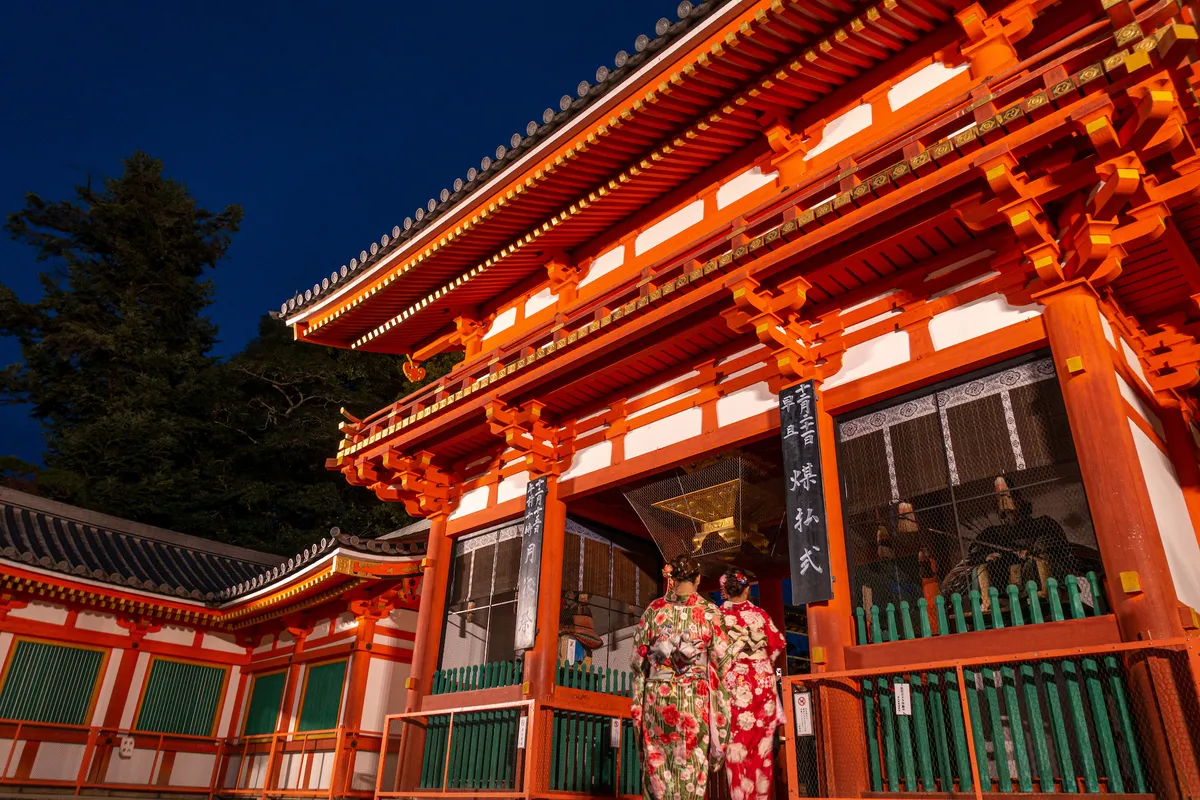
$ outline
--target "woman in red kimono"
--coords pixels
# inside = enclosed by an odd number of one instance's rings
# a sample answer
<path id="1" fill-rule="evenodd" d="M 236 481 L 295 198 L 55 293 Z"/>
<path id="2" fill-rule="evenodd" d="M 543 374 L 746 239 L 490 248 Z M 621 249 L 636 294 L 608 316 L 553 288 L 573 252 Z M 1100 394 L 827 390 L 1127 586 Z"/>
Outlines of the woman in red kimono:
<path id="1" fill-rule="evenodd" d="M 785 719 L 778 693 L 773 663 L 785 649 L 785 640 L 767 614 L 748 600 L 750 580 L 743 571 L 730 567 L 721 578 L 720 585 L 726 600 L 722 607 L 726 632 L 729 639 L 729 665 L 724 678 L 725 687 L 731 696 L 730 720 L 731 736 L 725 755 L 726 769 L 732 800 L 766 800 L 772 796 L 774 732 Z"/>
<path id="2" fill-rule="evenodd" d="M 719 766 L 720 751 L 728 728 L 728 703 L 721 681 L 728 649 L 719 608 L 697 591 L 700 568 L 690 556 L 679 556 L 663 570 L 669 586 L 665 596 L 650 603 L 638 625 L 634 635 L 632 721 L 641 734 L 643 765 L 643 796 L 655 800 L 704 800 L 710 770 Z"/>

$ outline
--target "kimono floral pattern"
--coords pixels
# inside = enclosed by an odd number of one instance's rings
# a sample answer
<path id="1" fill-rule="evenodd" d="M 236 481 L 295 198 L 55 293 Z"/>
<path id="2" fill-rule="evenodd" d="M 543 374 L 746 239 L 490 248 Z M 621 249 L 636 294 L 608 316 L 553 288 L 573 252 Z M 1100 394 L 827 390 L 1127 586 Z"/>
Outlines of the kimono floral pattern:
<path id="1" fill-rule="evenodd" d="M 695 592 L 682 599 L 670 594 L 651 603 L 638 624 L 634 637 L 632 714 L 635 727 L 641 732 L 643 763 L 643 796 L 655 800 L 704 800 L 710 769 L 718 765 L 729 724 L 728 701 L 721 682 L 728 650 L 720 610 L 710 601 Z"/>
<path id="2" fill-rule="evenodd" d="M 726 749 L 725 765 L 732 800 L 766 800 L 772 796 L 774 732 L 785 719 L 777 688 L 773 661 L 785 650 L 785 640 L 767 614 L 749 601 L 724 603 L 722 609 L 729 645 L 729 667 L 724 676 L 724 684 L 731 697 L 731 739 Z"/>

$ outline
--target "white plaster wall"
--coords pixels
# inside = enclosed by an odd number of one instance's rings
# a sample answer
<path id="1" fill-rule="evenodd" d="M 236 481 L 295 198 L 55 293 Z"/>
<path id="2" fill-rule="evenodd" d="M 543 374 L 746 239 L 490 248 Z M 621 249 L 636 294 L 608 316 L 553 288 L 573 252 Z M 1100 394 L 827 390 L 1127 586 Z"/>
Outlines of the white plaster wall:
<path id="1" fill-rule="evenodd" d="M 147 633 L 145 638 L 148 640 L 158 641 L 186 646 L 191 646 L 195 639 L 196 630 L 179 626 L 168 625 L 164 625 L 160 631 Z"/>
<path id="2" fill-rule="evenodd" d="M 127 635 L 128 631 L 120 627 L 113 616 L 92 611 L 80 611 L 77 616 L 75 626 L 80 629 L 121 636 Z"/>
<path id="3" fill-rule="evenodd" d="M 625 245 L 620 245 L 594 258 L 587 275 L 579 283 L 580 288 L 585 287 L 611 272 L 623 264 L 625 260 L 626 250 Z"/>
<path id="4" fill-rule="evenodd" d="M 353 613 L 346 612 L 339 615 L 334 622 L 332 632 L 334 634 L 343 633 L 357 627 L 357 620 Z"/>
<path id="5" fill-rule="evenodd" d="M 64 606 L 38 602 L 32 602 L 24 608 L 15 608 L 8 611 L 8 616 L 17 618 L 28 619 L 55 625 L 63 625 L 68 617 L 69 609 Z"/>
<path id="6" fill-rule="evenodd" d="M 968 70 L 969 65 L 965 62 L 957 67 L 949 67 L 941 62 L 934 62 L 895 84 L 888 92 L 888 103 L 893 110 L 899 109 Z"/>
<path id="7" fill-rule="evenodd" d="M 100 689 L 98 693 L 90 724 L 95 725 L 101 725 L 107 711 L 115 685 L 117 672 L 124 658 L 135 657 L 134 651 L 119 649 L 112 649 L 109 654 L 102 678 Z"/>
<path id="8" fill-rule="evenodd" d="M 4 763 L 8 765 L 7 770 L 0 777 L 9 778 L 15 776 L 16 771 L 23 753 L 25 742 L 21 741 L 16 742 L 15 749 L 13 739 L 0 739 L 0 769 Z"/>
<path id="9" fill-rule="evenodd" d="M 497 314 L 484 336 L 482 341 L 486 341 L 513 326 L 516 321 L 517 310 L 515 306 L 507 309 Z"/>
<path id="10" fill-rule="evenodd" d="M 155 751 L 151 749 L 135 749 L 130 758 L 122 758 L 114 752 L 109 762 L 105 775 L 105 782 L 112 783 L 149 785 L 154 777 L 151 773 L 155 768 Z"/>
<path id="11" fill-rule="evenodd" d="M 690 371 L 653 386 L 643 391 L 625 398 L 627 403 L 632 402 L 651 395 L 659 391 L 699 375 L 698 371 Z"/>
<path id="12" fill-rule="evenodd" d="M 217 736 L 230 736 L 238 721 L 232 718 L 242 671 L 240 666 L 234 665 L 230 671 L 221 708 L 221 715 L 218 723 Z"/>
<path id="13" fill-rule="evenodd" d="M 625 455 L 627 459 L 642 455 L 699 435 L 702 431 L 702 413 L 700 408 L 694 407 L 627 432 L 624 441 Z"/>
<path id="14" fill-rule="evenodd" d="M 1000 294 L 991 294 L 936 315 L 929 321 L 929 332 L 934 348 L 939 350 L 986 335 L 1009 326 L 1042 315 L 1039 305 L 1013 306 Z"/>
<path id="15" fill-rule="evenodd" d="M 755 345 L 722 358 L 717 361 L 717 365 L 722 365 L 736 360 L 752 353 L 768 349 L 766 345 L 760 344 Z"/>
<path id="16" fill-rule="evenodd" d="M 870 127 L 872 120 L 872 109 L 870 105 L 864 103 L 846 112 L 828 123 L 822 131 L 822 137 L 818 144 L 806 153 L 805 160 L 811 159 L 829 149 Z"/>
<path id="17" fill-rule="evenodd" d="M 580 449 L 574 454 L 570 467 L 562 473 L 559 480 L 568 480 L 610 466 L 612 459 L 612 441 L 605 440 Z"/>
<path id="18" fill-rule="evenodd" d="M 524 315 L 526 319 L 529 319 L 539 312 L 547 308 L 554 306 L 557 301 L 557 296 L 552 293 L 548 286 L 537 293 L 533 295 L 526 301 Z"/>
<path id="19" fill-rule="evenodd" d="M 666 398 L 641 409 L 627 413 L 626 420 L 632 420 L 675 403 L 680 400 L 699 394 L 700 388 L 696 387 Z"/>
<path id="20" fill-rule="evenodd" d="M 195 753 L 176 753 L 169 781 L 169 785 L 177 787 L 207 787 L 211 780 L 216 758 L 215 754 Z"/>
<path id="21" fill-rule="evenodd" d="M 489 486 L 484 485 L 463 493 L 457 508 L 450 514 L 449 519 L 455 519 L 467 516 L 487 508 L 488 504 Z"/>
<path id="22" fill-rule="evenodd" d="M 145 679 L 151 655 L 145 652 L 136 652 L 137 660 L 131 680 L 127 700 L 120 721 L 120 727 L 127 730 L 132 728 L 138 701 Z M 134 651 L 129 651 L 129 655 L 134 655 Z"/>
<path id="23" fill-rule="evenodd" d="M 300 700 L 303 693 L 304 682 L 306 678 L 305 672 L 307 668 L 305 664 L 295 665 L 296 673 L 296 681 L 295 686 L 298 687 L 292 699 L 292 705 L 290 709 L 290 719 L 287 730 L 294 732 L 298 724 Z"/>
<path id="24" fill-rule="evenodd" d="M 1104 315 L 1100 313 L 1099 317 L 1103 333 L 1109 344 L 1115 347 L 1116 343 L 1114 334 L 1110 324 Z"/>
<path id="25" fill-rule="evenodd" d="M 640 255 L 645 252 L 679 234 L 702 221 L 704 216 L 704 200 L 697 200 L 671 214 L 654 224 L 638 235 L 635 241 L 635 255 Z"/>
<path id="26" fill-rule="evenodd" d="M 203 635 L 202 648 L 228 653 L 241 654 L 245 652 L 245 648 L 237 643 L 236 638 L 230 634 L 218 633 L 206 633 Z"/>
<path id="27" fill-rule="evenodd" d="M 402 630 L 411 632 L 415 632 L 418 615 L 417 612 L 407 609 L 395 609 L 386 617 L 379 620 L 378 625 L 382 627 Z"/>
<path id="28" fill-rule="evenodd" d="M 1120 346 L 1125 359 L 1128 366 L 1144 385 L 1149 386 L 1148 380 L 1143 370 L 1140 360 L 1123 337 L 1120 341 Z"/>
<path id="29" fill-rule="evenodd" d="M 774 183 L 778 176 L 777 172 L 763 173 L 761 168 L 756 166 L 738 175 L 721 186 L 718 190 L 716 196 L 716 205 L 718 209 L 722 209 L 766 185 Z"/>
<path id="30" fill-rule="evenodd" d="M 1195 609 L 1200 609 L 1200 548 L 1177 475 L 1169 459 L 1150 439 L 1134 421 L 1130 420 L 1130 427 L 1175 588 L 1179 600 Z"/>
<path id="31" fill-rule="evenodd" d="M 7 663 L 7 658 L 8 652 L 12 645 L 12 641 L 13 637 L 11 633 L 5 632 L 0 632 L 0 664 Z"/>
<path id="32" fill-rule="evenodd" d="M 1122 396 L 1133 408 L 1135 412 L 1145 420 L 1161 439 L 1165 441 L 1165 433 L 1160 419 L 1143 400 L 1139 395 L 1118 372 L 1116 376 L 1119 390 Z"/>
<path id="33" fill-rule="evenodd" d="M 76 780 L 81 766 L 85 751 L 85 745 L 50 742 L 43 742 L 39 748 L 30 771 L 30 778 L 37 780 Z"/>
<path id="34" fill-rule="evenodd" d="M 516 498 L 525 496 L 529 480 L 528 473 L 523 471 L 508 477 L 499 482 L 497 489 L 497 503 L 502 503 Z"/>
<path id="35" fill-rule="evenodd" d="M 725 426 L 762 413 L 778 407 L 778 397 L 768 389 L 766 381 L 760 381 L 718 398 L 716 406 L 718 425 Z"/>
<path id="36" fill-rule="evenodd" d="M 314 624 L 313 630 L 309 635 L 309 639 L 316 641 L 329 635 L 331 631 L 332 619 L 324 619 Z"/>
<path id="37" fill-rule="evenodd" d="M 903 309 L 899 308 L 892 308 L 884 311 L 874 316 L 853 324 L 845 326 L 843 330 L 843 334 L 848 334 L 869 327 L 894 316 L 903 313 Z"/>
<path id="38" fill-rule="evenodd" d="M 843 354 L 841 369 L 823 383 L 823 389 L 832 388 L 907 362 L 910 357 L 910 347 L 909 336 L 906 331 L 894 331 L 848 348 Z"/>
<path id="39" fill-rule="evenodd" d="M 406 698 L 405 680 L 409 677 L 411 668 L 409 664 L 373 657 L 368 672 L 361 722 L 361 730 L 377 732 L 382 731 L 385 718 L 388 714 L 403 712 Z"/>

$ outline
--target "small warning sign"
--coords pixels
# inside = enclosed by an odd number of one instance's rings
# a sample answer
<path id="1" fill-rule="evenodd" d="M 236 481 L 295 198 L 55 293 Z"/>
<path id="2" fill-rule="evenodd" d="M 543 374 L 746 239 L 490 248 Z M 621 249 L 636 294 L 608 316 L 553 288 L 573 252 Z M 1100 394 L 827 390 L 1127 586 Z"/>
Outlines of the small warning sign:
<path id="1" fill-rule="evenodd" d="M 811 692 L 799 692 L 794 695 L 795 713 L 796 736 L 813 736 L 814 734 L 811 698 Z"/>
<path id="2" fill-rule="evenodd" d="M 895 709 L 897 716 L 912 716 L 911 693 L 911 686 L 906 682 L 903 682 L 894 684 Z"/>

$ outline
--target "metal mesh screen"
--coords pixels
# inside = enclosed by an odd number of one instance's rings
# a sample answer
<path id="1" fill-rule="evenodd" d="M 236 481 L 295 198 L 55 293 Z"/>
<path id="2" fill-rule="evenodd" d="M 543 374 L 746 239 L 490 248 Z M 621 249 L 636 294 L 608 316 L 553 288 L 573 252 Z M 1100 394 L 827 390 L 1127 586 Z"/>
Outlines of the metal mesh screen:
<path id="1" fill-rule="evenodd" d="M 783 538 L 782 520 L 786 512 L 781 478 L 777 470 L 744 453 L 734 452 L 709 463 L 678 471 L 675 475 L 627 492 L 626 496 L 667 561 L 685 552 L 694 556 L 708 572 L 718 572 L 725 564 L 733 562 L 748 569 L 757 569 L 786 562 L 786 544 Z"/>
<path id="2" fill-rule="evenodd" d="M 1046 358 L 1015 366 L 839 421 L 839 473 L 855 604 L 870 615 L 872 607 L 924 599 L 931 606 L 938 595 L 966 600 L 971 590 L 980 592 L 984 612 L 989 612 L 993 588 L 1004 603 L 1011 585 L 1024 592 L 1031 580 L 1044 602 L 1046 580 L 1101 571 L 1095 537 L 1053 364 Z"/>
<path id="3" fill-rule="evenodd" d="M 516 586 L 520 547 L 520 526 L 508 527 L 462 538 L 455 542 L 448 612 L 441 653 L 441 670 L 511 660 L 515 654 L 513 648 L 516 618 Z"/>
<path id="4" fill-rule="evenodd" d="M 563 591 L 560 622 L 560 660 L 566 664 L 585 662 L 588 667 L 603 670 L 627 671 L 632 657 L 632 638 L 635 626 L 648 601 L 658 595 L 658 581 L 628 552 L 573 519 L 568 519 L 566 528 L 563 568 Z"/>

